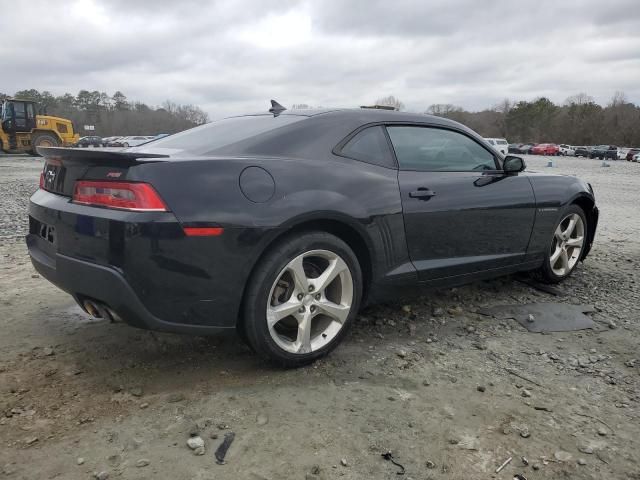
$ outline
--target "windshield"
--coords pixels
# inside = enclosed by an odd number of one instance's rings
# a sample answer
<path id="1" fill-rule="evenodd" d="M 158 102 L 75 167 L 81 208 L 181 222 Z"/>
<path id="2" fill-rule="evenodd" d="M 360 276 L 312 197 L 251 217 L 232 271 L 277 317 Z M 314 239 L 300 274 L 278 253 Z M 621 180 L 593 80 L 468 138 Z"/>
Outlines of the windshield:
<path id="1" fill-rule="evenodd" d="M 196 155 L 210 154 L 218 149 L 229 146 L 250 138 L 306 119 L 306 116 L 284 115 L 276 116 L 268 115 L 234 117 L 216 121 L 173 135 L 154 140 L 152 144 L 154 151 L 164 151 L 168 154 L 183 152 Z"/>

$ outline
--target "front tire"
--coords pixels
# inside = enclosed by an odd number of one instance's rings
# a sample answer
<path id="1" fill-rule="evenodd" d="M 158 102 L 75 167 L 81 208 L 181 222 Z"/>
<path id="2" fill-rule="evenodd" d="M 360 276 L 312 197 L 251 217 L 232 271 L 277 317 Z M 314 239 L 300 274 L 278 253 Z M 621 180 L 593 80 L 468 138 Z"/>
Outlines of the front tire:
<path id="1" fill-rule="evenodd" d="M 549 248 L 545 255 L 543 266 L 535 274 L 538 279 L 546 283 L 557 283 L 565 279 L 574 271 L 581 257 L 587 238 L 587 220 L 584 212 L 578 205 L 570 205 L 563 213 L 552 234 Z"/>
<path id="2" fill-rule="evenodd" d="M 310 363 L 326 355 L 337 346 L 346 334 L 358 311 L 362 294 L 362 276 L 358 259 L 349 246 L 340 239 L 326 232 L 307 232 L 286 238 L 266 254 L 250 278 L 243 306 L 244 315 L 242 329 L 251 348 L 265 359 L 284 367 L 299 367 Z"/>
<path id="3" fill-rule="evenodd" d="M 36 148 L 39 147 L 59 147 L 60 143 L 59 139 L 55 135 L 48 133 L 37 133 L 32 136 L 31 142 L 32 150 L 33 154 L 38 155 Z"/>

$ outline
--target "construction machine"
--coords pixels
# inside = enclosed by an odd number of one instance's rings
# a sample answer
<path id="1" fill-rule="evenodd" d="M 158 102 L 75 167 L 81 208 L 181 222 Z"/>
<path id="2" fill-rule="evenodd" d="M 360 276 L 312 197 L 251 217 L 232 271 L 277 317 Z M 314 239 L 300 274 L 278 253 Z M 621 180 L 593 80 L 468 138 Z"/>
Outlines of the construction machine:
<path id="1" fill-rule="evenodd" d="M 58 117 L 37 114 L 37 105 L 34 101 L 14 99 L 7 99 L 2 102 L 0 121 L 0 151 L 8 153 L 22 153 L 37 154 L 36 147 L 41 146 L 45 147 L 66 146 L 74 145 L 79 139 L 79 135 L 74 132 L 73 125 L 70 120 Z"/>

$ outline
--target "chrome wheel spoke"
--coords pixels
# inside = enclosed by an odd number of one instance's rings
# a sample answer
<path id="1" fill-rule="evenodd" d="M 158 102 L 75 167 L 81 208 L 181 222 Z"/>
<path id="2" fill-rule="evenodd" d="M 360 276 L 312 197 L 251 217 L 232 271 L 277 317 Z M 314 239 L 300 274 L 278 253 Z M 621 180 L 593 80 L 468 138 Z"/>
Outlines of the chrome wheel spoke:
<path id="1" fill-rule="evenodd" d="M 573 238 L 569 238 L 566 243 L 567 248 L 568 247 L 581 247 L 583 243 L 583 237 L 581 236 L 579 237 Z"/>
<path id="2" fill-rule="evenodd" d="M 348 269 L 347 265 L 339 256 L 329 262 L 329 264 L 322 274 L 317 278 L 310 280 L 310 284 L 313 286 L 315 291 L 322 292 L 332 283 L 339 274 Z"/>
<path id="3" fill-rule="evenodd" d="M 570 220 L 569 223 L 566 228 L 562 233 L 564 240 L 568 239 L 573 232 L 576 226 L 576 215 L 573 215 Z"/>
<path id="4" fill-rule="evenodd" d="M 350 306 L 341 305 L 325 300 L 317 303 L 317 306 L 321 313 L 326 314 L 334 320 L 341 324 L 345 322 L 349 314 L 350 310 Z"/>
<path id="5" fill-rule="evenodd" d="M 297 353 L 309 353 L 312 351 L 311 342 L 311 330 L 312 316 L 310 312 L 306 312 L 302 317 L 298 324 L 298 329 L 297 336 L 294 347 Z"/>
<path id="6" fill-rule="evenodd" d="M 568 256 L 567 251 L 563 249 L 561 252 L 560 258 L 561 270 L 566 273 L 569 267 L 569 260 Z"/>
<path id="7" fill-rule="evenodd" d="M 561 254 L 562 254 L 563 250 L 560 246 L 557 246 L 556 249 L 550 258 L 550 261 L 552 266 L 556 264 L 557 261 Z"/>
<path id="8" fill-rule="evenodd" d="M 267 311 L 267 318 L 268 324 L 271 328 L 278 322 L 287 316 L 296 315 L 301 307 L 301 303 L 298 301 L 296 301 L 293 295 L 289 301 L 276 306 L 270 306 Z"/>
<path id="9" fill-rule="evenodd" d="M 559 224 L 554 234 L 555 237 L 560 241 L 564 240 L 563 239 L 563 237 L 562 224 Z"/>
<path id="10" fill-rule="evenodd" d="M 304 293 L 308 291 L 308 279 L 304 270 L 303 263 L 303 256 L 301 255 L 292 260 L 286 268 L 287 268 L 292 275 L 295 283 L 296 289 L 299 293 Z"/>

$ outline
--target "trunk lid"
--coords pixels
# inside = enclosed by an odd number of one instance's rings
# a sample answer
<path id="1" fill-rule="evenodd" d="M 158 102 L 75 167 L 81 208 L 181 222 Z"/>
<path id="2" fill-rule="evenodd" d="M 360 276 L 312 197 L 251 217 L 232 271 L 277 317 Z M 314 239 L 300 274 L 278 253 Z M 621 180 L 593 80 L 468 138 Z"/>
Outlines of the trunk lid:
<path id="1" fill-rule="evenodd" d="M 143 163 L 168 161 L 168 155 L 126 151 L 84 150 L 55 147 L 37 147 L 38 153 L 45 158 L 45 164 L 43 169 L 41 185 L 44 190 L 69 197 L 73 195 L 75 182 L 80 179 L 103 180 L 124 180 L 130 167 Z"/>

